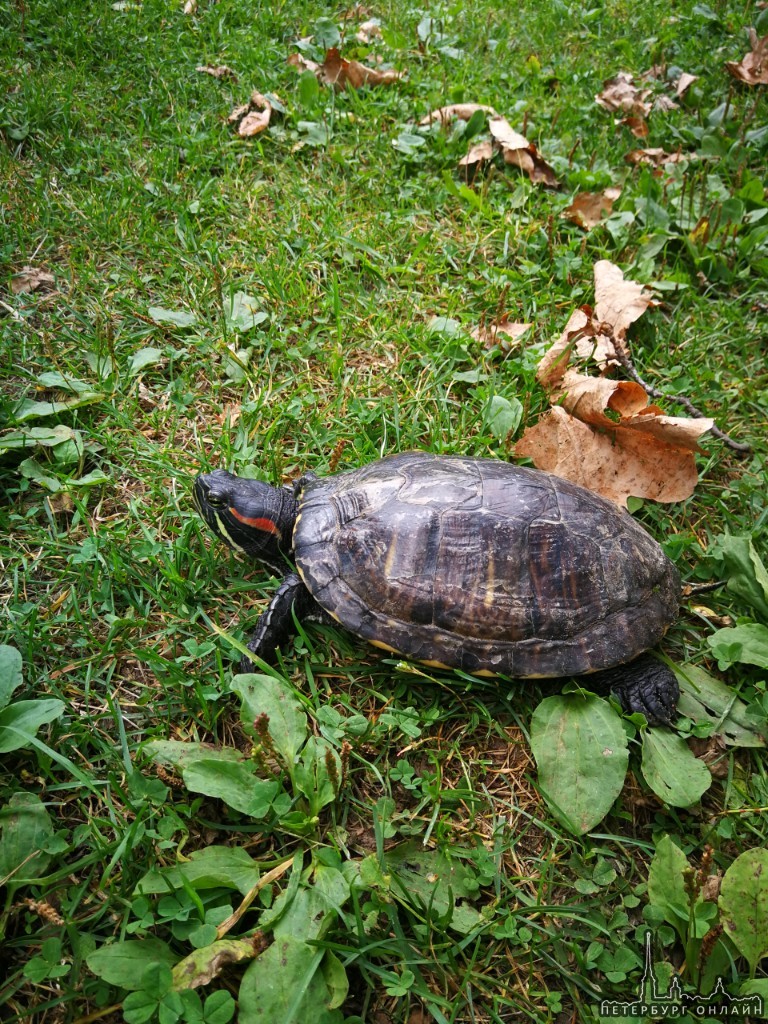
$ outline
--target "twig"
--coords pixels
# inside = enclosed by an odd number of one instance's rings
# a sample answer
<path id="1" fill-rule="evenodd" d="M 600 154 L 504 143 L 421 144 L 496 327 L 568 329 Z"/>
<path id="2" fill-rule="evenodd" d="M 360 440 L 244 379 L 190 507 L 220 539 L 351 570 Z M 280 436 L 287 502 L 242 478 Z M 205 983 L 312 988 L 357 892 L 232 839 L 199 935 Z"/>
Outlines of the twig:
<path id="1" fill-rule="evenodd" d="M 635 368 L 623 345 L 613 338 L 614 346 L 619 361 L 628 374 L 652 397 L 673 401 L 682 406 L 692 417 L 705 418 L 705 414 L 692 404 L 689 399 L 682 395 L 668 395 L 644 381 Z M 752 453 L 752 449 L 749 444 L 736 441 L 713 424 L 709 431 L 739 455 L 745 456 Z"/>

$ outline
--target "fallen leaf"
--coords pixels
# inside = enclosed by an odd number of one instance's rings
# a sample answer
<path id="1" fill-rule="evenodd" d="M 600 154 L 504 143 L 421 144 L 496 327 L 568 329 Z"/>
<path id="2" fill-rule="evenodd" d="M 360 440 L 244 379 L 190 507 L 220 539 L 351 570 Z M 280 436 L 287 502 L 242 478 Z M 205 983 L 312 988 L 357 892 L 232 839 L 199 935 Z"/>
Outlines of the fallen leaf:
<path id="1" fill-rule="evenodd" d="M 623 111 L 629 113 L 644 115 L 649 115 L 652 106 L 648 100 L 650 89 L 639 89 L 635 86 L 632 74 L 620 71 L 617 75 L 603 83 L 603 91 L 594 97 L 597 103 L 611 112 Z"/>
<path id="2" fill-rule="evenodd" d="M 686 72 L 682 72 L 677 80 L 675 92 L 678 97 L 681 97 L 694 82 L 698 80 L 698 76 Z"/>
<path id="3" fill-rule="evenodd" d="M 611 429 L 598 430 L 569 414 L 564 408 L 554 407 L 533 427 L 528 429 L 515 447 L 515 455 L 530 457 L 538 468 L 551 472 L 584 486 L 625 507 L 630 495 L 666 502 L 682 501 L 694 491 L 698 479 L 694 452 L 663 441 L 642 432 L 615 426 Z"/>
<path id="4" fill-rule="evenodd" d="M 434 120 L 440 120 L 444 125 L 456 118 L 466 121 L 470 120 L 474 113 L 479 110 L 487 113 L 492 117 L 498 116 L 494 108 L 486 105 L 474 103 L 462 103 L 449 105 L 433 110 L 418 122 L 422 126 L 431 124 Z"/>
<path id="5" fill-rule="evenodd" d="M 342 57 L 337 47 L 331 47 L 326 53 L 323 63 L 319 65 L 297 54 L 291 55 L 288 59 L 289 64 L 303 71 L 310 70 L 314 72 L 321 83 L 334 86 L 337 90 L 343 90 L 348 86 L 357 89 L 363 86 L 390 85 L 404 77 L 402 72 L 392 69 L 380 70 L 369 67 L 355 60 L 348 60 Z"/>
<path id="6" fill-rule="evenodd" d="M 628 128 L 635 137 L 640 138 L 644 138 L 648 136 L 649 132 L 648 125 L 644 118 L 638 115 L 630 115 L 620 120 L 620 123 Z"/>
<path id="7" fill-rule="evenodd" d="M 190 15 L 196 13 L 198 5 L 197 0 L 189 0 L 184 4 L 183 13 L 186 15 Z"/>
<path id="8" fill-rule="evenodd" d="M 621 193 L 621 189 L 613 186 L 606 189 L 601 193 L 577 193 L 570 205 L 563 211 L 563 215 L 581 227 L 589 230 L 597 225 L 612 212 L 613 205 Z"/>
<path id="9" fill-rule="evenodd" d="M 481 342 L 488 348 L 499 346 L 503 351 L 507 352 L 518 346 L 519 341 L 532 327 L 532 323 L 511 322 L 505 314 L 500 320 L 478 326 L 471 333 L 471 337 Z"/>
<path id="10" fill-rule="evenodd" d="M 362 23 L 358 28 L 356 35 L 357 40 L 365 44 L 369 44 L 374 38 L 381 37 L 381 29 L 379 19 L 372 18 Z"/>
<path id="11" fill-rule="evenodd" d="M 553 407 L 537 424 L 527 430 L 516 446 L 516 454 L 531 457 L 536 466 L 582 484 L 623 506 L 630 495 L 670 502 L 682 500 L 691 494 L 697 481 L 695 458 L 699 437 L 714 425 L 710 418 L 667 417 L 659 407 L 650 403 L 648 395 L 640 383 L 589 376 L 568 366 L 573 353 L 591 356 L 604 365 L 617 361 L 617 347 L 626 352 L 626 332 L 654 300 L 639 284 L 626 279 L 620 268 L 603 259 L 594 268 L 596 300 L 594 310 L 587 306 L 574 310 L 561 337 L 554 343 L 539 363 L 536 376 L 546 389 Z"/>
<path id="12" fill-rule="evenodd" d="M 234 108 L 228 118 L 229 123 L 236 124 L 238 133 L 241 137 L 252 137 L 264 131 L 269 125 L 272 112 L 272 105 L 269 100 L 257 91 L 253 91 L 248 103 Z"/>
<path id="13" fill-rule="evenodd" d="M 729 73 L 738 80 L 750 86 L 758 84 L 768 84 L 768 35 L 761 38 L 757 36 L 756 30 L 752 27 L 749 31 L 750 44 L 752 48 L 750 52 L 745 55 L 740 62 L 726 62 L 725 66 Z"/>
<path id="14" fill-rule="evenodd" d="M 657 110 L 663 112 L 667 112 L 672 110 L 679 109 L 677 103 L 669 96 L 662 94 L 655 98 L 653 105 L 653 110 Z"/>
<path id="15" fill-rule="evenodd" d="M 20 271 L 12 276 L 10 284 L 11 290 L 14 296 L 23 292 L 30 293 L 39 290 L 49 290 L 55 286 L 55 279 L 53 275 L 43 269 L 25 265 Z"/>
<path id="16" fill-rule="evenodd" d="M 689 154 L 684 154 L 679 150 L 674 153 L 669 153 L 662 148 L 646 148 L 634 150 L 626 155 L 625 161 L 632 164 L 648 164 L 659 167 L 667 163 L 677 163 L 694 158 Z"/>
<path id="17" fill-rule="evenodd" d="M 491 160 L 494 152 L 492 143 L 488 140 L 484 140 L 472 146 L 466 155 L 459 160 L 459 166 L 468 167 Z"/>
<path id="18" fill-rule="evenodd" d="M 496 115 L 490 118 L 488 123 L 491 133 L 501 150 L 506 163 L 520 168 L 535 184 L 542 183 L 552 188 L 559 188 L 559 183 L 552 168 L 540 156 L 534 144 L 530 143 L 524 136 L 513 130 L 505 118 Z"/>
<path id="19" fill-rule="evenodd" d="M 230 78 L 237 82 L 237 75 L 232 69 L 224 65 L 214 66 L 204 65 L 200 65 L 195 68 L 198 73 L 203 73 L 211 76 L 217 79 Z"/>

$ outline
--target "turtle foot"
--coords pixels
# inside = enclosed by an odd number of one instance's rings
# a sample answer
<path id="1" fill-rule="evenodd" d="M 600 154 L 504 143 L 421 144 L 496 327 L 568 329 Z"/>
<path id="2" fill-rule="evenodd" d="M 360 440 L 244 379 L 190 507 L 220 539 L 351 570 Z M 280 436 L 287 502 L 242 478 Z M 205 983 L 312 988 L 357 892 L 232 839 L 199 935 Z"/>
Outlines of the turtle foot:
<path id="1" fill-rule="evenodd" d="M 591 690 L 595 682 L 599 688 L 614 694 L 627 713 L 643 713 L 650 725 L 670 725 L 675 715 L 679 692 L 679 685 L 673 672 L 665 665 L 650 655 L 644 655 L 631 662 L 586 678 L 585 683 Z"/>

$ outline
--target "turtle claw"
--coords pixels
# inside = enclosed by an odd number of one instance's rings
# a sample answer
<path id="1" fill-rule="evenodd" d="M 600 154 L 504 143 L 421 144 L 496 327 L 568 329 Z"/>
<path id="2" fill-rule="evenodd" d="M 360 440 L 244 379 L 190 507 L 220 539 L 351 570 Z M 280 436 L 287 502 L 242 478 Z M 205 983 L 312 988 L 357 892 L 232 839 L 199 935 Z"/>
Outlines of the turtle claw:
<path id="1" fill-rule="evenodd" d="M 612 689 L 627 713 L 641 712 L 651 725 L 670 725 L 674 719 L 679 693 L 679 686 L 675 675 L 667 666 L 650 656 L 643 656 L 631 663 L 616 670 L 616 677 L 613 681 Z"/>

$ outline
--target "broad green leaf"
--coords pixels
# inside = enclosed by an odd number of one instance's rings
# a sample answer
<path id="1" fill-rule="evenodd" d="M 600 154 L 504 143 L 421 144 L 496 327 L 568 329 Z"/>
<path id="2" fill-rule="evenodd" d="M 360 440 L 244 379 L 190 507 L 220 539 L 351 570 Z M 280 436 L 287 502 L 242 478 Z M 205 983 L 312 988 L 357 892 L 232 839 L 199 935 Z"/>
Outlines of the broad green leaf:
<path id="1" fill-rule="evenodd" d="M 269 813 L 272 803 L 280 788 L 279 782 L 275 780 L 265 780 L 258 777 L 255 766 L 250 764 L 239 764 L 212 759 L 195 761 L 183 769 L 183 780 L 191 791 L 220 799 L 229 806 L 251 817 L 262 818 Z"/>
<path id="2" fill-rule="evenodd" d="M 43 386 L 50 389 L 54 388 L 58 389 L 71 391 L 75 394 L 94 394 L 93 390 L 90 384 L 76 378 L 63 374 L 58 371 L 47 371 L 38 375 L 37 380 Z"/>
<path id="3" fill-rule="evenodd" d="M 154 740 L 145 744 L 144 749 L 156 762 L 166 767 L 177 767 L 184 768 L 197 761 L 218 761 L 234 763 L 243 763 L 246 759 L 245 755 L 237 748 L 229 747 L 216 748 L 204 743 L 172 740 Z"/>
<path id="4" fill-rule="evenodd" d="M 313 886 L 298 888 L 289 905 L 276 922 L 273 932 L 276 939 L 285 938 L 300 940 L 310 940 L 321 939 L 338 920 L 338 914 L 336 908 L 330 904 L 326 896 Z M 275 912 L 279 909 L 276 903 Z"/>
<path id="5" fill-rule="evenodd" d="M 342 770 L 340 757 L 328 741 L 321 737 L 310 736 L 301 752 L 301 757 L 293 772 L 293 784 L 306 797 L 310 804 L 310 814 L 315 815 L 324 807 L 334 801 L 338 794 Z"/>
<path id="6" fill-rule="evenodd" d="M 757 848 L 742 853 L 730 866 L 723 877 L 719 899 L 722 926 L 739 951 L 749 963 L 751 977 L 755 972 L 758 962 L 768 954 L 768 850 Z"/>
<path id="7" fill-rule="evenodd" d="M 708 553 L 712 559 L 722 563 L 722 573 L 727 579 L 728 589 L 743 600 L 768 624 L 768 573 L 759 556 L 749 535 L 734 536 L 724 535 L 718 537 Z"/>
<path id="8" fill-rule="evenodd" d="M 428 333 L 436 333 L 451 338 L 463 335 L 465 332 L 460 322 L 456 319 L 440 316 L 431 319 L 427 326 Z"/>
<path id="9" fill-rule="evenodd" d="M 162 893 L 189 887 L 198 890 L 223 887 L 238 890 L 245 896 L 258 882 L 260 875 L 258 863 L 241 847 L 212 846 L 191 853 L 189 860 L 166 868 L 153 868 L 140 879 L 134 891 L 138 894 Z"/>
<path id="10" fill-rule="evenodd" d="M 42 466 L 34 459 L 28 458 L 21 462 L 18 467 L 19 471 L 23 477 L 54 493 L 58 492 L 61 488 L 61 483 L 58 478 L 46 473 Z"/>
<path id="11" fill-rule="evenodd" d="M 6 451 L 18 450 L 40 446 L 45 447 L 55 447 L 65 442 L 73 440 L 82 448 L 82 443 L 79 432 L 63 424 L 59 424 L 51 428 L 43 427 L 29 427 L 25 429 L 10 431 L 0 436 L 0 454 Z"/>
<path id="12" fill-rule="evenodd" d="M 732 689 L 697 666 L 683 665 L 674 669 L 680 686 L 679 713 L 697 722 L 708 721 L 716 727 L 717 734 L 727 743 L 734 746 L 753 747 L 763 747 L 766 743 L 766 736 L 760 731 L 761 725 L 750 716 L 746 704 L 740 700 Z"/>
<path id="13" fill-rule="evenodd" d="M 605 817 L 622 789 L 628 765 L 628 754 L 626 734 L 619 717 L 606 701 L 594 696 L 561 695 L 547 698 L 540 703 L 534 712 L 531 723 L 531 748 L 538 767 L 539 786 L 549 806 L 570 830 L 578 835 L 586 833 Z"/>
<path id="14" fill-rule="evenodd" d="M 319 98 L 320 88 L 317 78 L 314 72 L 310 70 L 305 70 L 300 77 L 298 85 L 299 99 L 302 107 L 309 110 L 315 106 Z"/>
<path id="15" fill-rule="evenodd" d="M 63 702 L 57 699 L 48 699 L 17 701 L 4 708 L 0 713 L 0 754 L 27 746 L 30 739 L 35 736 L 40 727 L 53 721 L 63 714 L 65 707 Z"/>
<path id="16" fill-rule="evenodd" d="M 165 943 L 155 938 L 147 938 L 142 940 L 129 940 L 102 946 L 86 957 L 88 968 L 95 974 L 110 984 L 129 990 L 135 990 L 141 988 L 143 971 L 153 963 L 162 963 L 172 968 L 177 958 Z"/>
<path id="17" fill-rule="evenodd" d="M 8 645 L 0 645 L 0 711 L 7 706 L 13 692 L 23 683 L 22 666 L 22 657 L 20 653 L 15 647 Z"/>
<path id="18" fill-rule="evenodd" d="M 263 1024 L 269 1020 L 283 1024 L 340 1024 L 344 1017 L 339 1011 L 328 1009 L 335 992 L 330 989 L 321 968 L 324 951 L 295 938 L 278 939 L 247 968 L 240 987 L 238 1024 Z"/>
<path id="19" fill-rule="evenodd" d="M 334 20 L 326 16 L 323 16 L 318 18 L 314 24 L 314 32 L 315 42 L 317 46 L 324 50 L 338 46 L 341 40 L 341 37 L 337 26 Z"/>
<path id="20" fill-rule="evenodd" d="M 55 401 L 38 401 L 24 398 L 13 411 L 13 419 L 20 423 L 33 419 L 57 414 L 66 411 L 97 403 L 105 399 L 106 395 L 100 392 L 93 392 L 89 392 L 74 394 L 68 398 Z"/>
<path id="21" fill-rule="evenodd" d="M 249 735 L 258 740 L 258 734 L 254 732 L 253 721 L 263 715 L 267 715 L 269 735 L 276 750 L 286 764 L 292 766 L 299 751 L 306 741 L 308 732 L 306 716 L 290 685 L 271 676 L 260 674 L 244 674 L 233 677 L 230 688 L 241 697 L 242 704 L 240 718 Z"/>
<path id="22" fill-rule="evenodd" d="M 430 908 L 431 913 L 438 915 L 451 927 L 462 933 L 466 933 L 467 925 L 471 928 L 477 926 L 478 916 L 471 906 L 457 902 L 475 895 L 478 887 L 477 879 L 463 861 L 450 857 L 443 851 L 426 849 L 418 842 L 405 842 L 386 852 L 384 859 L 384 875 L 379 877 L 383 879 L 385 890 L 391 889 L 421 908 Z M 361 870 L 361 880 L 381 886 L 376 880 L 375 870 Z"/>
<path id="23" fill-rule="evenodd" d="M 657 728 L 646 730 L 643 735 L 641 771 L 650 788 L 664 801 L 675 807 L 687 807 L 698 801 L 711 784 L 711 775 L 705 764 L 695 757 L 682 737 L 667 730 Z"/>
<path id="24" fill-rule="evenodd" d="M 245 379 L 246 375 L 246 370 L 251 354 L 251 349 L 243 348 L 235 350 L 228 347 L 223 360 L 223 369 L 226 376 L 231 380 L 236 383 Z"/>
<path id="25" fill-rule="evenodd" d="M 687 932 L 689 920 L 689 899 L 685 883 L 686 874 L 690 869 L 685 853 L 673 841 L 670 836 L 666 835 L 659 842 L 649 870 L 648 883 L 648 894 L 651 904 L 660 909 L 666 921 L 675 928 L 683 941 Z"/>
<path id="26" fill-rule="evenodd" d="M 54 834 L 52 820 L 47 810 L 38 797 L 30 793 L 20 792 L 12 795 L 7 804 L 0 809 L 0 888 L 5 882 L 11 891 L 26 879 L 38 878 L 45 873 L 51 858 L 42 848 Z"/>
<path id="27" fill-rule="evenodd" d="M 225 311 L 226 319 L 230 328 L 240 333 L 244 333 L 267 321 L 269 318 L 267 313 L 259 309 L 259 301 L 243 292 L 238 291 L 231 296 L 228 307 Z"/>
<path id="28" fill-rule="evenodd" d="M 510 400 L 495 394 L 491 399 L 485 413 L 485 423 L 496 438 L 503 441 L 519 426 L 523 413 L 523 406 L 517 398 Z"/>
<path id="29" fill-rule="evenodd" d="M 204 1006 L 204 1024 L 227 1024 L 234 1017 L 237 1007 L 235 1001 L 229 992 L 225 990 L 218 990 L 206 998 Z"/>
<path id="30" fill-rule="evenodd" d="M 128 372 L 133 375 L 137 374 L 147 367 L 157 364 L 164 358 L 164 351 L 154 347 L 145 347 L 132 354 L 129 361 Z"/>
<path id="31" fill-rule="evenodd" d="M 746 663 L 768 669 L 768 625 L 751 622 L 732 627 L 719 629 L 707 638 L 707 642 L 717 659 L 720 666 L 725 668 L 736 662 Z"/>
<path id="32" fill-rule="evenodd" d="M 338 957 L 332 951 L 327 950 L 321 965 L 324 980 L 330 996 L 328 1006 L 331 1010 L 341 1007 L 346 1000 L 349 990 L 349 983 L 344 966 Z"/>
<path id="33" fill-rule="evenodd" d="M 158 1000 L 152 995 L 143 990 L 131 992 L 124 1000 L 122 1008 L 124 1021 L 128 1024 L 146 1024 L 156 1015 L 158 1008 Z"/>
<path id="34" fill-rule="evenodd" d="M 81 477 L 75 478 L 70 478 L 66 480 L 64 486 L 67 490 L 73 487 L 88 487 L 99 486 L 110 482 L 110 476 L 101 470 L 93 470 Z"/>
<path id="35" fill-rule="evenodd" d="M 195 314 L 190 312 L 169 310 L 164 308 L 151 306 L 148 310 L 148 314 L 151 319 L 159 323 L 167 323 L 181 328 L 192 327 L 197 323 L 197 318 Z"/>
<path id="36" fill-rule="evenodd" d="M 173 969 L 173 985 L 174 989 L 196 988 L 208 984 L 235 963 L 254 958 L 256 951 L 252 940 L 244 939 L 221 939 L 194 951 L 177 963 Z"/>

